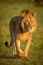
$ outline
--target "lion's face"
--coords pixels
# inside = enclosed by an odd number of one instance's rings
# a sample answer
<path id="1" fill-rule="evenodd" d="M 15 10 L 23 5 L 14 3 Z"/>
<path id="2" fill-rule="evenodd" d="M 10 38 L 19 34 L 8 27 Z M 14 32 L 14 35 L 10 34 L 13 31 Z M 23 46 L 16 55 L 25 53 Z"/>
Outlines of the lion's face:
<path id="1" fill-rule="evenodd" d="M 29 28 L 31 28 L 29 21 L 30 20 L 28 20 L 25 18 L 24 18 L 21 23 L 21 27 L 24 32 L 27 31 L 29 31 Z"/>
<path id="2" fill-rule="evenodd" d="M 35 14 L 30 12 L 31 11 L 25 10 L 27 11 L 23 11 L 21 14 L 21 15 L 23 18 L 22 22 L 21 23 L 21 27 L 23 31 L 28 31 L 34 28 L 36 23 Z"/>

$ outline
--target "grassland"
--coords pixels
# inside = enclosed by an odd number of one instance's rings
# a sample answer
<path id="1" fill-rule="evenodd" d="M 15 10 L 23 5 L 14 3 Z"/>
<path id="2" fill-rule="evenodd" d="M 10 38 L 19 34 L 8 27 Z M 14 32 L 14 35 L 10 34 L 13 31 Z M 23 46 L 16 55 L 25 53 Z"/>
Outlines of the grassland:
<path id="1" fill-rule="evenodd" d="M 30 4 L 24 3 L 26 4 L 15 3 L 11 4 L 7 3 L 0 3 L 0 65 L 43 65 L 43 7 L 39 6 L 37 6 Z M 7 40 L 9 43 L 10 44 L 11 37 L 10 39 L 9 23 L 11 18 L 16 15 L 19 15 L 22 9 L 28 9 L 36 13 L 37 14 L 36 17 L 38 25 L 37 30 L 33 33 L 33 37 L 30 49 L 29 54 L 29 55 L 28 59 L 22 58 L 17 58 L 19 57 L 15 58 L 12 54 L 12 48 L 6 48 L 4 44 L 5 41 Z M 23 44 L 22 45 L 23 47 Z"/>

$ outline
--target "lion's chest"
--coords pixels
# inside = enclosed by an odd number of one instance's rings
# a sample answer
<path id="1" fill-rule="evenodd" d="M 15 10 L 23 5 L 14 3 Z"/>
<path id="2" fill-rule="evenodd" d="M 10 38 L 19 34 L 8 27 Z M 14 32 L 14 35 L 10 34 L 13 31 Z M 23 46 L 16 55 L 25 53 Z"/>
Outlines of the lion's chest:
<path id="1" fill-rule="evenodd" d="M 33 35 L 29 32 L 23 32 L 25 33 L 21 33 L 17 34 L 17 39 L 25 41 L 26 40 L 28 39 Z"/>

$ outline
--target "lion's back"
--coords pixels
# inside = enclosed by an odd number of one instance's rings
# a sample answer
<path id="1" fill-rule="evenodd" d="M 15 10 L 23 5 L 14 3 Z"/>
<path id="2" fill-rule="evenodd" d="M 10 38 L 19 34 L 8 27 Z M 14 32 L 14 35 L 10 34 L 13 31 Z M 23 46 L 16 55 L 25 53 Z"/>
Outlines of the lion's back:
<path id="1" fill-rule="evenodd" d="M 20 16 L 16 16 L 12 18 L 10 22 L 10 31 L 12 31 L 16 33 L 19 33 L 21 31 L 20 26 L 22 19 L 22 17 Z"/>

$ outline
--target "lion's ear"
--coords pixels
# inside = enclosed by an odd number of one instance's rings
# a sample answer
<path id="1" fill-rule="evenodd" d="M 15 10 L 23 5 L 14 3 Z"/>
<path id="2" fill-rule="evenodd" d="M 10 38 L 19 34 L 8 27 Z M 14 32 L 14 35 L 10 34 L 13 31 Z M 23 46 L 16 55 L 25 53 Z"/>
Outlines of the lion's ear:
<path id="1" fill-rule="evenodd" d="M 23 15 L 22 18 L 23 19 L 24 19 Z"/>
<path id="2" fill-rule="evenodd" d="M 34 16 L 36 16 L 36 13 L 34 13 Z"/>
<path id="3" fill-rule="evenodd" d="M 32 16 L 36 17 L 36 13 L 32 13 Z"/>

